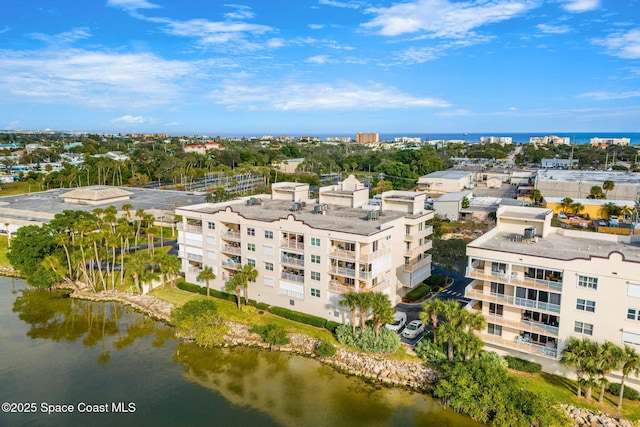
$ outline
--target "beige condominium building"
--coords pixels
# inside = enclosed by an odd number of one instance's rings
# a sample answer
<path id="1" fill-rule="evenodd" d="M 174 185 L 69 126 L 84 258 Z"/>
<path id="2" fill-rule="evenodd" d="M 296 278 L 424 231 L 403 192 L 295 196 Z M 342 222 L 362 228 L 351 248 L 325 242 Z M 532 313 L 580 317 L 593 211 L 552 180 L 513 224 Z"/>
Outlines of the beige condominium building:
<path id="1" fill-rule="evenodd" d="M 283 182 L 272 184 L 272 195 L 214 204 L 207 203 L 177 208 L 176 215 L 182 216 L 179 234 L 180 255 L 187 282 L 206 286 L 196 278 L 204 266 L 211 266 L 217 277 L 209 285 L 215 289 L 224 290 L 225 284 L 244 264 L 253 264 L 259 273 L 256 283 L 249 283 L 249 298 L 272 305 L 284 307 L 340 322 L 348 322 L 350 315 L 339 303 L 342 293 L 354 291 L 377 291 L 387 293 L 394 304 L 411 289 L 429 277 L 431 270 L 431 226 L 427 224 L 434 212 L 424 209 L 425 194 L 401 191 L 383 192 L 380 206 L 367 205 L 369 190 L 352 175 L 339 184 L 319 188 L 319 199 L 309 199 L 309 184 Z"/>
<path id="2" fill-rule="evenodd" d="M 465 296 L 470 299 L 469 310 L 482 312 L 487 321 L 487 327 L 479 334 L 485 343 L 516 354 L 528 354 L 557 360 L 569 337 L 587 337 L 599 342 L 610 341 L 618 345 L 625 343 L 640 345 L 640 246 L 633 236 L 619 236 L 580 231 L 567 230 L 551 226 L 552 209 L 501 206 L 497 211 L 497 227 L 467 245 L 468 264 L 466 275 L 473 280 L 466 288 Z"/>

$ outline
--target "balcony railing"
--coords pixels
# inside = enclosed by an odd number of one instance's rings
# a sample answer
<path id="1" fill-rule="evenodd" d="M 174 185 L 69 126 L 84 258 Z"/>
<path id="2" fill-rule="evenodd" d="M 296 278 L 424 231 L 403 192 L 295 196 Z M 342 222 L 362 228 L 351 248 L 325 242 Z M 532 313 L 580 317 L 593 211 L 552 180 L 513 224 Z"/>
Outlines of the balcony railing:
<path id="1" fill-rule="evenodd" d="M 360 253 L 359 258 L 360 262 L 371 262 L 381 257 L 390 253 L 392 248 L 384 246 L 383 247 L 378 249 L 377 251 L 364 253 Z"/>
<path id="2" fill-rule="evenodd" d="M 291 273 L 283 272 L 281 274 L 281 278 L 287 280 L 294 281 L 300 283 L 304 283 L 304 276 L 302 275 L 295 274 Z"/>
<path id="3" fill-rule="evenodd" d="M 182 251 L 181 250 L 178 254 L 179 259 L 180 258 L 184 258 L 195 261 L 201 262 L 203 261 L 203 257 L 202 255 L 198 255 Z"/>
<path id="4" fill-rule="evenodd" d="M 560 305 L 535 300 L 531 300 L 519 297 L 515 297 L 514 303 L 519 306 L 541 310 L 557 313 L 561 312 L 560 311 Z"/>
<path id="5" fill-rule="evenodd" d="M 241 248 L 238 246 L 225 246 L 222 248 L 222 252 L 234 254 L 239 255 L 241 254 Z"/>
<path id="6" fill-rule="evenodd" d="M 354 260 L 356 259 L 356 252 L 354 251 L 342 249 L 336 247 L 332 247 L 329 253 L 329 256 L 345 259 Z"/>
<path id="7" fill-rule="evenodd" d="M 202 233 L 202 226 L 193 225 L 189 224 L 178 223 L 177 229 L 180 231 L 185 231 L 189 232 Z"/>
<path id="8" fill-rule="evenodd" d="M 359 273 L 358 275 L 360 279 L 368 280 L 372 278 L 373 278 L 373 273 L 370 271 L 359 271 Z"/>
<path id="9" fill-rule="evenodd" d="M 280 260 L 281 260 L 281 263 L 299 266 L 304 266 L 304 259 L 298 259 L 300 258 L 282 256 Z"/>
<path id="10" fill-rule="evenodd" d="M 357 291 L 355 286 L 345 285 L 336 280 L 333 280 L 329 282 L 329 288 L 328 286 L 329 291 L 340 293 L 345 293 Z"/>
<path id="11" fill-rule="evenodd" d="M 239 232 L 229 231 L 225 231 L 227 232 L 223 233 L 223 238 L 227 239 L 240 240 L 241 238 L 241 233 Z"/>
<path id="12" fill-rule="evenodd" d="M 509 274 L 501 272 L 493 272 L 487 273 L 485 270 L 467 267 L 466 272 L 467 277 L 510 284 L 515 284 L 532 288 L 544 290 L 553 290 L 562 291 L 563 287 L 562 283 L 556 281 L 530 278 L 520 274 L 524 272 L 513 271 Z"/>
<path id="13" fill-rule="evenodd" d="M 355 269 L 346 268 L 342 267 L 332 266 L 331 265 L 330 272 L 341 276 L 355 277 L 356 273 Z"/>
<path id="14" fill-rule="evenodd" d="M 543 333 L 541 334 L 549 333 L 557 336 L 559 328 L 541 323 L 522 320 L 509 319 L 497 314 L 492 314 L 490 313 L 485 315 L 487 322 L 497 324 L 522 332 Z"/>
<path id="15" fill-rule="evenodd" d="M 420 260 L 414 263 L 409 264 L 405 264 L 403 268 L 404 271 L 407 272 L 413 273 L 421 269 L 428 267 L 431 262 L 432 258 L 431 255 L 427 255 L 429 256 L 426 256 Z"/>
<path id="16" fill-rule="evenodd" d="M 527 342 L 517 337 L 513 340 L 508 340 L 501 337 L 481 332 L 480 337 L 484 342 L 532 354 L 546 357 L 557 358 L 557 348 L 544 346 L 540 344 Z"/>
<path id="17" fill-rule="evenodd" d="M 187 269 L 188 274 L 189 273 L 198 275 L 203 270 L 200 268 L 193 268 L 191 267 Z"/>
<path id="18" fill-rule="evenodd" d="M 230 261 L 223 261 L 222 263 L 222 267 L 230 269 L 239 270 L 243 267 L 242 266 L 241 263 Z"/>
<path id="19" fill-rule="evenodd" d="M 556 313 L 560 313 L 560 305 L 551 303 L 534 300 L 491 292 L 488 294 L 482 292 L 484 291 L 477 289 L 473 289 L 466 292 L 465 295 L 468 298 L 490 302 L 493 302 L 501 304 L 509 304 L 521 307 L 531 308 L 544 311 Z"/>
<path id="20" fill-rule="evenodd" d="M 293 291 L 288 290 L 280 288 L 279 290 L 279 294 L 300 299 L 304 299 L 304 294 L 299 292 Z"/>
<path id="21" fill-rule="evenodd" d="M 289 248 L 293 249 L 304 250 L 304 242 L 299 242 L 291 240 L 281 240 L 281 247 Z"/>

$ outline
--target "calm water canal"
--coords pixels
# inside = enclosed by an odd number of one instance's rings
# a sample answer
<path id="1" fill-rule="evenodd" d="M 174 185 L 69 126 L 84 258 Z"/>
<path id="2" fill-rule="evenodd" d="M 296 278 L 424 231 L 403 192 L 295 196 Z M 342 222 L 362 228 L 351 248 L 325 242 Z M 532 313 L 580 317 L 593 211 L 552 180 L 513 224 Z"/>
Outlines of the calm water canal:
<path id="1" fill-rule="evenodd" d="M 13 403 L 9 410 L 18 410 L 23 413 L 6 412 L 6 404 L 0 414 L 0 426 L 201 426 L 479 426 L 465 416 L 443 408 L 428 397 L 402 390 L 376 387 L 355 378 L 345 376 L 309 358 L 252 349 L 205 350 L 174 340 L 171 328 L 116 303 L 93 303 L 66 298 L 60 293 L 27 290 L 23 281 L 0 277 L 0 403 Z M 47 412 L 73 409 L 73 413 Z"/>

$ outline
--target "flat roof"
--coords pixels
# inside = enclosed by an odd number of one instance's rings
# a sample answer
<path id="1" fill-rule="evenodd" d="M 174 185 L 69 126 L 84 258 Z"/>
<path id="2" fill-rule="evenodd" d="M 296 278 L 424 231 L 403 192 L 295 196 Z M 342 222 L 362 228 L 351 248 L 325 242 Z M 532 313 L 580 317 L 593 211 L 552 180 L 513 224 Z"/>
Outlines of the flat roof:
<path id="1" fill-rule="evenodd" d="M 553 232 L 543 238 L 539 237 L 533 242 L 520 241 L 516 240 L 516 234 L 512 232 L 497 232 L 495 235 L 484 241 L 478 244 L 471 242 L 468 246 L 479 248 L 540 257 L 567 260 L 579 258 L 587 259 L 591 256 L 607 258 L 611 252 L 619 252 L 624 254 L 625 260 L 640 262 L 640 246 L 637 242 L 631 244 L 614 241 L 602 240 L 588 237 L 594 233 L 584 232 L 577 232 L 585 235 L 577 237 L 562 235 Z"/>
<path id="2" fill-rule="evenodd" d="M 439 197 L 434 199 L 434 203 L 439 202 L 456 202 L 461 200 L 465 197 L 469 197 L 472 193 L 472 191 L 460 191 L 458 192 L 452 192 L 446 193 Z"/>
<path id="3" fill-rule="evenodd" d="M 511 219 L 525 220 L 536 221 L 544 221 L 548 213 L 553 211 L 549 209 L 539 208 L 525 208 L 517 206 L 508 205 L 504 205 L 504 207 L 501 211 L 500 218 Z"/>
<path id="4" fill-rule="evenodd" d="M 402 217 L 415 217 L 405 213 L 392 211 L 381 212 L 378 220 L 367 220 L 368 210 L 333 205 L 329 205 L 325 215 L 313 213 L 313 208 L 319 204 L 309 202 L 298 211 L 292 211 L 293 202 L 282 200 L 263 200 L 263 204 L 259 205 L 246 205 L 244 199 L 227 203 L 209 204 L 182 208 L 189 211 L 210 214 L 225 210 L 227 206 L 245 218 L 258 221 L 271 222 L 286 218 L 290 215 L 314 228 L 332 230 L 338 232 L 344 232 L 362 235 L 372 235 L 384 228 L 384 224 Z M 427 214 L 431 211 L 424 210 L 421 214 Z"/>
<path id="5" fill-rule="evenodd" d="M 457 171 L 446 170 L 442 171 L 437 171 L 420 177 L 420 179 L 438 178 L 447 179 L 455 179 L 457 180 L 471 175 L 471 172 L 461 171 Z"/>
<path id="6" fill-rule="evenodd" d="M 609 180 L 614 181 L 616 185 L 621 184 L 631 184 L 640 185 L 640 173 L 621 172 L 611 171 L 595 171 L 573 170 L 542 170 L 538 172 L 537 181 L 579 182 L 594 183 L 602 185 L 604 181 Z"/>
<path id="7" fill-rule="evenodd" d="M 131 193 L 127 201 L 108 202 L 98 205 L 91 205 L 79 203 L 66 203 L 61 196 L 67 193 L 78 190 L 77 188 L 71 189 L 67 188 L 0 197 L 0 217 L 19 220 L 39 218 L 40 219 L 48 219 L 65 210 L 81 210 L 90 212 L 98 208 L 103 208 L 114 205 L 121 212 L 123 204 L 129 204 L 133 206 L 132 210 L 133 214 L 138 209 L 143 209 L 147 211 L 158 210 L 173 211 L 177 207 L 195 204 L 204 202 L 204 194 L 171 190 L 163 190 L 128 187 L 109 187 Z M 105 186 L 92 186 L 90 187 L 82 187 L 82 190 L 105 189 Z"/>

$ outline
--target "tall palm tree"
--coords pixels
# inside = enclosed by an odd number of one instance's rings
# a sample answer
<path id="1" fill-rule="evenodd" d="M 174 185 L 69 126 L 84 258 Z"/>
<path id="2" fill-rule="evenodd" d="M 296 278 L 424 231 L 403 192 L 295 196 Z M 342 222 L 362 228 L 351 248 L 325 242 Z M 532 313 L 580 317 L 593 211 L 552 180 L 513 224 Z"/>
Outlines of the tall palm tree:
<path id="1" fill-rule="evenodd" d="M 377 338 L 379 334 L 381 326 L 386 323 L 392 323 L 394 320 L 394 311 L 388 296 L 381 292 L 371 292 L 372 312 L 372 318 Z"/>
<path id="2" fill-rule="evenodd" d="M 605 180 L 603 183 L 602 189 L 605 191 L 604 196 L 606 198 L 607 198 L 608 192 L 613 190 L 615 188 L 615 184 L 614 181 L 610 180 Z"/>
<path id="3" fill-rule="evenodd" d="M 242 268 L 240 272 L 244 282 L 243 286 L 245 298 L 245 305 L 247 305 L 249 297 L 248 294 L 249 282 L 254 282 L 258 276 L 258 272 L 253 265 L 249 264 L 245 264 Z"/>
<path id="4" fill-rule="evenodd" d="M 241 297 L 240 295 L 242 287 L 244 283 L 244 279 L 242 278 L 240 274 L 236 274 L 230 278 L 225 285 L 225 290 L 228 292 L 233 292 L 236 294 L 237 306 L 239 311 L 241 311 L 241 306 L 240 301 Z"/>
<path id="5" fill-rule="evenodd" d="M 578 202 L 571 204 L 571 209 L 575 214 L 579 214 L 583 211 L 585 210 L 585 206 L 582 204 Z"/>
<path id="6" fill-rule="evenodd" d="M 566 198 L 562 199 L 561 204 L 562 211 L 566 213 L 569 212 L 570 209 L 574 202 L 572 198 L 568 197 L 564 197 Z"/>
<path id="7" fill-rule="evenodd" d="M 600 346 L 600 351 L 598 355 L 597 366 L 597 372 L 599 377 L 600 391 L 598 402 L 602 404 L 604 397 L 604 391 L 608 381 L 606 377 L 611 371 L 619 369 L 620 363 L 624 354 L 623 350 L 616 345 L 606 340 L 605 343 Z"/>
<path id="8" fill-rule="evenodd" d="M 367 292 L 358 292 L 358 307 L 360 311 L 361 332 L 364 332 L 366 328 L 367 312 L 372 308 L 373 304 L 371 296 L 371 293 Z"/>
<path id="9" fill-rule="evenodd" d="M 529 192 L 528 197 L 532 202 L 535 206 L 536 205 L 542 201 L 543 199 L 542 193 L 538 189 L 534 189 Z"/>
<path id="10" fill-rule="evenodd" d="M 357 292 L 347 292 L 341 295 L 344 298 L 339 301 L 339 305 L 343 307 L 348 307 L 351 313 L 352 332 L 355 333 L 356 327 L 356 318 L 357 314 L 358 300 L 359 296 Z"/>
<path id="11" fill-rule="evenodd" d="M 436 298 L 426 302 L 423 305 L 423 310 L 420 314 L 420 319 L 424 325 L 425 324 L 430 321 L 432 325 L 433 335 L 433 342 L 436 343 L 437 338 L 436 331 L 438 326 L 439 320 L 439 316 L 442 316 L 448 309 L 446 306 L 451 303 L 455 303 L 455 300 L 444 300 Z"/>
<path id="12" fill-rule="evenodd" d="M 562 352 L 562 356 L 560 362 L 565 366 L 574 368 L 578 382 L 577 391 L 577 396 L 580 397 L 582 393 L 582 385 L 585 384 L 585 375 L 589 372 L 593 370 L 595 364 L 594 360 L 598 352 L 599 345 L 595 342 L 587 338 L 578 339 L 574 337 L 570 337 L 567 345 Z"/>
<path id="13" fill-rule="evenodd" d="M 204 280 L 206 284 L 207 290 L 207 297 L 210 297 L 210 281 L 215 279 L 216 277 L 211 266 L 205 266 L 202 270 L 197 276 L 198 280 Z"/>
<path id="14" fill-rule="evenodd" d="M 625 345 L 621 362 L 622 377 L 620 386 L 620 390 L 618 398 L 618 408 L 621 409 L 625 384 L 625 379 L 633 373 L 636 376 L 640 375 L 640 354 L 633 348 L 627 345 Z"/>

